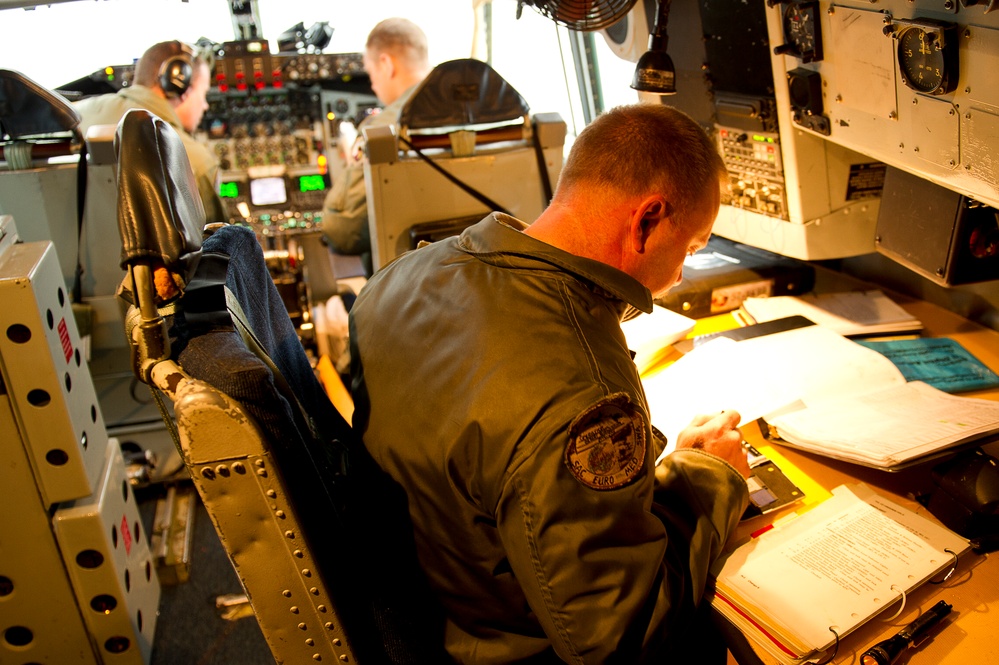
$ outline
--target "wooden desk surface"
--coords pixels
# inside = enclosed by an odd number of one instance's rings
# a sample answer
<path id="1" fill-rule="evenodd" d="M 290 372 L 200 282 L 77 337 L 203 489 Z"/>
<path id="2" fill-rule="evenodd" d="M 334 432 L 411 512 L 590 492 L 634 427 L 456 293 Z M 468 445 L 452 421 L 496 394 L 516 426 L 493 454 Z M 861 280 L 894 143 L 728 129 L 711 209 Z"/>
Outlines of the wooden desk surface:
<path id="1" fill-rule="evenodd" d="M 970 551 L 960 561 L 957 570 L 949 580 L 938 585 L 925 584 L 908 596 L 901 614 L 891 621 L 886 621 L 898 608 L 897 604 L 890 607 L 884 613 L 842 640 L 838 653 L 832 662 L 836 664 L 859 664 L 861 654 L 870 646 L 893 635 L 941 599 L 953 605 L 953 611 L 943 627 L 933 632 L 932 637 L 900 660 L 900 665 L 921 665 L 981 663 L 999 663 L 999 552 L 988 555 L 978 555 Z M 896 473 L 889 473 L 809 454 L 784 446 L 773 446 L 791 463 L 826 489 L 849 483 L 862 482 L 921 514 L 939 522 L 913 498 L 934 489 L 929 472 L 935 463 L 921 464 Z M 993 370 L 999 372 L 999 332 L 983 327 L 927 302 L 899 300 L 900 304 L 924 323 L 926 336 L 948 336 L 958 341 Z M 780 517 L 779 513 L 759 517 L 742 523 L 735 537 L 743 536 Z M 766 445 L 755 424 L 741 428 L 747 441 L 757 446 Z M 964 393 L 964 395 L 999 401 L 999 389 Z M 999 442 L 984 447 L 991 456 L 999 457 Z M 758 653 L 765 663 L 776 662 L 758 648 Z M 806 598 L 802 600 L 802 611 L 807 612 L 811 601 Z"/>

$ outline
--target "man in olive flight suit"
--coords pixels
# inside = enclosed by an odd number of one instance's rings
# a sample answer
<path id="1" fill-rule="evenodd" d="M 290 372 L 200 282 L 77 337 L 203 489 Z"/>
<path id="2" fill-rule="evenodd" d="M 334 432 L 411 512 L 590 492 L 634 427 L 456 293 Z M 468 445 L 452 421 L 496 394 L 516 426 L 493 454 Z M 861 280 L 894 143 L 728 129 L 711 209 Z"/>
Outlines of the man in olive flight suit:
<path id="1" fill-rule="evenodd" d="M 80 129 L 84 134 L 93 125 L 116 125 L 128 110 L 138 107 L 151 112 L 172 126 L 181 138 L 196 179 L 207 222 L 228 222 L 228 213 L 218 193 L 218 161 L 205 145 L 196 140 L 193 135 L 208 107 L 207 96 L 211 81 L 209 63 L 188 45 L 178 41 L 156 43 L 145 52 L 136 65 L 132 85 L 117 92 L 85 99 L 75 104 L 82 118 Z"/>
<path id="2" fill-rule="evenodd" d="M 719 205 L 723 165 L 711 141 L 693 120 L 673 108 L 651 104 L 620 107 L 598 117 L 575 140 L 550 207 L 531 225 L 496 212 L 461 234 L 405 254 L 373 275 L 350 313 L 356 429 L 375 462 L 405 490 L 420 563 L 446 614 L 445 646 L 457 663 L 725 662 L 724 641 L 697 637 L 709 633 L 702 600 L 710 570 L 746 506 L 748 467 L 735 412 L 696 416 L 678 438 L 677 450 L 655 465 L 665 442 L 653 427 L 640 380 L 619 323 L 639 310 L 651 313 L 654 298 L 680 281 L 684 256 L 706 245 Z M 677 386 L 677 390 L 711 390 L 705 386 Z"/>
<path id="3" fill-rule="evenodd" d="M 396 124 L 406 101 L 430 71 L 426 36 L 416 24 L 404 18 L 389 18 L 378 23 L 369 34 L 363 59 L 364 70 L 368 73 L 373 91 L 384 108 L 364 119 L 357 128 L 360 133 L 367 128 Z M 335 253 L 360 256 L 367 275 L 373 270 L 363 163 L 363 134 L 356 144 L 347 149 L 347 168 L 337 176 L 324 202 L 323 230 Z"/>

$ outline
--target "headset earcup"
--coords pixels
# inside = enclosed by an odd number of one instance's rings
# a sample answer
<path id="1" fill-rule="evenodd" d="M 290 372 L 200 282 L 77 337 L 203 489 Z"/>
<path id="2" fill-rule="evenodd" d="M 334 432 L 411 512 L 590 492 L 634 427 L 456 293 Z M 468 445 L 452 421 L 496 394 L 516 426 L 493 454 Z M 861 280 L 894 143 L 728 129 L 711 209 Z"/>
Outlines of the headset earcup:
<path id="1" fill-rule="evenodd" d="M 182 96 L 190 86 L 193 73 L 193 67 L 189 58 L 183 55 L 177 55 L 166 60 L 160 68 L 159 83 L 161 88 L 168 98 L 174 98 Z"/>

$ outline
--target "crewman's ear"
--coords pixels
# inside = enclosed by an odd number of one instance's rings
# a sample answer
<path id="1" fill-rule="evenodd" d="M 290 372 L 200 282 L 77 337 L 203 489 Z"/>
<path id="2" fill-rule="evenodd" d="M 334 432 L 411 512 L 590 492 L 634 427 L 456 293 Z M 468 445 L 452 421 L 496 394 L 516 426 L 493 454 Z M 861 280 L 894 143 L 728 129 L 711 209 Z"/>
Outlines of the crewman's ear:
<path id="1" fill-rule="evenodd" d="M 393 77 L 397 69 L 395 60 L 392 55 L 387 52 L 383 52 L 379 54 L 379 59 L 385 79 Z"/>
<path id="2" fill-rule="evenodd" d="M 660 194 L 646 197 L 636 209 L 631 221 L 630 234 L 631 241 L 635 250 L 640 253 L 644 252 L 650 236 L 659 229 L 668 219 L 671 207 L 667 201 Z"/>

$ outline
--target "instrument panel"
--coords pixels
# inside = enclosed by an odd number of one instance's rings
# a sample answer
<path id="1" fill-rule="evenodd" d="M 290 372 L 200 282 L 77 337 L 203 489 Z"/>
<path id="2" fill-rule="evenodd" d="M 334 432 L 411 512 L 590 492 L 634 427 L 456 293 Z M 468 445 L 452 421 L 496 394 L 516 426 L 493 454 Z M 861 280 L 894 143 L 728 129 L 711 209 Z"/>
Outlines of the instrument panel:
<path id="1" fill-rule="evenodd" d="M 769 0 L 771 39 L 787 46 L 775 48 L 774 72 L 788 71 L 788 93 L 791 98 L 790 119 L 794 126 L 969 196 L 989 206 L 999 206 L 999 163 L 994 158 L 994 137 L 999 135 L 999 89 L 995 85 L 995 62 L 999 54 L 999 13 L 972 1 L 883 0 L 874 5 L 867 1 L 815 2 L 783 2 Z M 806 91 L 811 103 L 805 110 L 795 105 L 795 90 Z"/>
<path id="2" fill-rule="evenodd" d="M 379 104 L 371 89 L 360 53 L 271 53 L 267 40 L 243 40 L 214 45 L 213 81 L 207 97 L 209 106 L 195 135 L 218 159 L 221 176 L 220 194 L 229 211 L 230 221 L 253 225 L 262 237 L 289 231 L 312 228 L 320 223 L 324 197 L 334 176 L 344 167 L 338 144 L 340 122 L 355 122 Z M 132 84 L 135 65 L 108 66 L 63 86 L 58 90 L 71 99 L 117 91 Z"/>
<path id="3" fill-rule="evenodd" d="M 784 44 L 774 49 L 775 54 L 787 54 L 792 55 L 807 63 L 822 60 L 821 24 L 818 14 L 820 4 L 816 1 L 801 2 L 795 1 L 787 3 L 783 9 L 782 26 L 783 30 Z"/>
<path id="4" fill-rule="evenodd" d="M 353 121 L 377 105 L 359 53 L 311 53 L 269 54 L 267 42 L 252 40 L 222 44 L 215 65 L 215 83 L 208 96 L 209 106 L 198 133 L 219 160 L 221 175 L 220 195 L 227 204 L 231 221 L 252 225 L 262 238 L 313 228 L 320 224 L 323 202 L 333 177 L 343 166 L 338 143 L 340 122 Z"/>
<path id="5" fill-rule="evenodd" d="M 366 76 L 360 54 L 318 54 L 314 53 L 289 56 L 282 68 L 284 79 L 288 81 L 300 82 L 320 82 L 336 78 L 355 76 Z"/>

